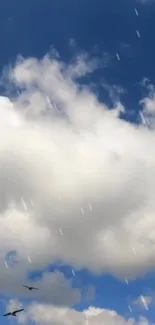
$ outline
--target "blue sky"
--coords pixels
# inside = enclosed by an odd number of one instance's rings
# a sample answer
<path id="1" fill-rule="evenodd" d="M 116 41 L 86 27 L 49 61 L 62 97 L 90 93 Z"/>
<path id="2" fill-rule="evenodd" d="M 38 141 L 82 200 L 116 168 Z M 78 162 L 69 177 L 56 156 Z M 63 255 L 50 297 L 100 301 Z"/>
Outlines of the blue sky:
<path id="1" fill-rule="evenodd" d="M 123 97 L 123 101 L 127 107 L 137 110 L 137 103 L 142 90 L 138 88 L 138 83 L 142 80 L 144 76 L 154 82 L 153 66 L 155 50 L 152 40 L 154 27 L 154 3 L 143 5 L 134 1 L 126 1 L 120 0 L 116 3 L 112 0 L 84 2 L 80 1 L 68 1 L 64 3 L 61 1 L 31 1 L 23 2 L 15 0 L 12 4 L 9 0 L 2 2 L 1 6 L 0 21 L 1 26 L 0 40 L 3 45 L 0 55 L 1 68 L 16 59 L 16 56 L 20 54 L 25 57 L 34 56 L 40 58 L 48 52 L 52 45 L 59 53 L 61 58 L 66 62 L 72 58 L 77 52 L 85 50 L 102 58 L 104 53 L 108 53 L 110 62 L 107 68 L 103 68 L 99 69 L 94 77 L 95 82 L 107 81 L 105 83 L 120 85 L 127 89 L 127 93 Z M 108 96 L 102 87 L 98 85 L 98 90 L 102 99 Z M 116 53 L 119 53 L 121 60 L 119 63 L 116 58 Z M 69 46 L 71 40 L 75 41 L 76 46 Z M 141 38 L 137 38 L 136 29 L 140 32 Z M 137 17 L 133 8 L 137 8 L 139 16 Z M 133 118 L 129 115 L 128 118 Z"/>
<path id="2" fill-rule="evenodd" d="M 125 111 L 120 117 L 132 123 L 141 123 L 139 113 L 141 106 L 139 101 L 145 97 L 149 96 L 149 88 L 141 82 L 147 77 L 149 86 L 155 84 L 154 62 L 155 54 L 154 36 L 155 22 L 155 1 L 143 4 L 134 0 L 91 0 L 87 1 L 77 0 L 26 0 L 1 0 L 0 5 L 0 66 L 1 74 L 7 66 L 14 64 L 20 54 L 25 59 L 32 57 L 40 60 L 54 48 L 59 54 L 59 60 L 69 65 L 81 53 L 86 53 L 92 58 L 97 58 L 99 63 L 97 69 L 90 75 L 83 75 L 79 82 L 92 88 L 100 101 L 113 109 L 118 101 L 125 106 Z M 154 271 L 155 263 L 149 260 L 147 266 L 141 262 L 138 266 L 130 261 L 128 265 L 131 272 L 133 267 L 133 278 L 126 284 L 124 271 L 119 277 L 119 271 L 123 264 L 123 257 L 120 258 L 120 269 L 119 268 L 119 261 L 111 262 L 105 266 L 95 266 L 100 265 L 99 260 L 88 258 L 88 262 L 79 258 L 78 251 L 76 264 L 76 258 L 66 253 L 61 268 L 48 257 L 41 263 L 34 257 L 35 262 L 23 272 L 25 267 L 21 267 L 21 279 L 25 280 L 39 283 L 45 273 L 53 273 L 58 271 L 64 274 L 64 281 L 69 281 L 69 288 L 78 288 L 83 297 L 73 305 L 76 310 L 81 311 L 93 306 L 97 308 L 110 309 L 115 311 L 126 319 L 132 317 L 137 320 L 141 316 L 146 317 L 150 322 L 154 322 L 154 308 L 155 276 Z M 9 299 L 19 299 L 23 305 L 31 302 L 31 298 L 20 291 L 11 288 L 9 293 L 8 287 L 5 295 L 5 287 L 0 293 L 2 301 L 0 307 L 1 313 L 5 312 L 5 302 L 7 305 Z M 152 301 L 147 311 L 141 303 L 133 304 L 141 295 L 151 297 Z M 20 262 L 20 257 L 18 263 L 10 264 L 8 273 L 10 280 L 14 281 L 16 270 Z M 1 96 L 8 96 L 7 84 L 1 83 Z M 12 240 L 13 247 L 6 247 L 6 251 L 12 251 L 11 255 L 16 255 L 16 241 Z M 85 300 L 86 291 L 93 285 L 93 296 Z M 13 189 L 8 192 L 18 204 L 18 192 L 14 194 Z M 63 254 L 61 249 L 58 254 L 53 256 L 55 260 L 62 258 Z M 7 190 L 3 186 L 0 190 L 4 199 Z M 10 324 L 11 321 L 1 318 L 1 324 Z M 5 202 L 0 202 L 2 206 L 1 213 L 6 209 Z M 80 245 L 82 252 L 83 246 L 78 239 L 75 245 Z M 112 218 L 108 209 L 103 211 L 109 214 L 107 218 Z M 73 226 L 72 222 L 68 231 L 69 236 Z M 87 249 L 87 243 L 84 243 L 84 250 Z M 119 200 L 120 205 L 126 197 Z M 36 245 L 32 252 L 35 256 Z M 127 213 L 122 207 L 121 213 Z M 47 213 L 47 225 L 50 217 Z M 75 277 L 72 273 L 72 267 L 75 271 Z M 140 39 L 137 35 L 136 29 L 140 34 Z M 45 298 L 41 297 L 41 301 L 43 304 Z M 38 213 L 40 207 L 38 202 L 37 212 Z M 141 274 L 140 268 L 142 264 L 143 270 Z M 31 325 L 31 319 L 26 323 Z M 34 298 L 37 302 L 37 293 Z M 120 60 L 116 59 L 118 53 Z M 18 79 L 22 78 L 20 72 Z M 131 305 L 132 311 L 127 307 Z M 100 259 L 105 259 L 103 254 Z M 150 142 L 150 148 L 154 147 Z M 11 257 L 8 254 L 6 260 Z M 17 81 L 16 87 L 20 86 Z M 138 13 L 136 16 L 135 7 Z M 18 224 L 18 217 L 16 223 Z"/>

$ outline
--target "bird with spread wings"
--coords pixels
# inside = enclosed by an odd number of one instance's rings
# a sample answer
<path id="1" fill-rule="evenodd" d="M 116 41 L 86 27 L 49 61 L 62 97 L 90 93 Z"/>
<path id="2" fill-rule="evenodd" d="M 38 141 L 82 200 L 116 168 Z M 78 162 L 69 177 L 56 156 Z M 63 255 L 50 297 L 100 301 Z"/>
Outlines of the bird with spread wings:
<path id="1" fill-rule="evenodd" d="M 9 313 L 2 315 L 5 316 L 16 316 L 16 314 L 24 310 L 25 309 L 20 309 L 18 310 L 14 310 L 16 311 L 10 312 Z"/>
<path id="2" fill-rule="evenodd" d="M 34 290 L 40 290 L 38 288 L 31 286 L 23 285 L 23 287 L 24 287 L 31 291 Z"/>

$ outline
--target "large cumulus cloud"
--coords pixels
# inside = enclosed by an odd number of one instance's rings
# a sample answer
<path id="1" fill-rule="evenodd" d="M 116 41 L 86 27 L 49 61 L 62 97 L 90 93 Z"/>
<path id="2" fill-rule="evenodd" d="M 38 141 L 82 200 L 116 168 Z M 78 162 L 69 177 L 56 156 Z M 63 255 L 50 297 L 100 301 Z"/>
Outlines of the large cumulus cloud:
<path id="1" fill-rule="evenodd" d="M 109 110 L 91 91 L 88 85 L 83 87 L 78 78 L 91 73 L 97 65 L 97 60 L 91 60 L 86 56 L 79 57 L 74 63 L 67 65 L 56 59 L 45 56 L 41 61 L 34 58 L 18 60 L 14 67 L 9 69 L 9 80 L 18 90 L 18 96 L 12 95 L 8 98 L 0 97 L 0 234 L 0 262 L 4 263 L 6 253 L 10 250 L 17 251 L 22 267 L 28 269 L 43 267 L 58 260 L 64 263 L 69 263 L 78 269 L 85 267 L 95 272 L 107 271 L 120 276 L 131 276 L 147 270 L 155 265 L 155 145 L 155 133 L 153 128 L 149 130 L 142 126 L 135 126 L 119 118 L 119 114 L 125 108 L 117 101 L 114 109 Z M 31 256 L 32 264 L 27 263 L 27 254 Z"/>

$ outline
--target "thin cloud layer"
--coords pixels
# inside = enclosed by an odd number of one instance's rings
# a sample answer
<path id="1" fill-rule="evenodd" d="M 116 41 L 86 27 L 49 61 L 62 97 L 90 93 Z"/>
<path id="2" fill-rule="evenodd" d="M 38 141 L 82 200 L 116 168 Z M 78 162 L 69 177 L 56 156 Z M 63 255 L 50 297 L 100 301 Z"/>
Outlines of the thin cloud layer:
<path id="1" fill-rule="evenodd" d="M 86 56 L 79 57 L 74 64 L 67 65 L 57 59 L 46 56 L 41 60 L 31 58 L 26 60 L 20 59 L 13 68 L 9 68 L 9 80 L 18 91 L 18 96 L 0 97 L 0 170 L 0 263 L 4 265 L 4 260 L 7 252 L 11 250 L 17 251 L 20 262 L 18 266 L 27 270 L 41 268 L 56 261 L 71 264 L 78 269 L 85 267 L 95 272 L 110 272 L 115 275 L 132 277 L 155 266 L 155 197 L 155 131 L 133 125 L 119 118 L 120 112 L 125 109 L 118 100 L 115 104 L 115 108 L 111 110 L 98 100 L 95 94 L 91 92 L 89 86 L 83 86 L 80 81 L 80 77 L 91 73 L 97 66 L 97 60 L 91 60 Z M 28 254 L 32 261 L 31 265 L 27 261 Z"/>

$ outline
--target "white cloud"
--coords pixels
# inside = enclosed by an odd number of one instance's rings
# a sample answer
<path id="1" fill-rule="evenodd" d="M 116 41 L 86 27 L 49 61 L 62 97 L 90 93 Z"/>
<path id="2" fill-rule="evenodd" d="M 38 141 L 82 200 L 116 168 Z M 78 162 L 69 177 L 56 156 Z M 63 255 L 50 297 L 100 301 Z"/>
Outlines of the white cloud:
<path id="1" fill-rule="evenodd" d="M 73 309 L 65 308 L 58 308 L 51 305 L 43 305 L 34 303 L 28 307 L 24 316 L 25 322 L 30 320 L 35 321 L 36 324 L 43 324 L 64 325 L 99 325 L 103 324 L 110 325 L 147 325 L 150 323 L 144 318 L 140 318 L 137 322 L 131 318 L 127 320 L 121 316 L 116 313 L 115 311 L 102 309 L 91 307 L 81 312 Z M 18 321 L 23 323 L 23 319 L 18 318 Z"/>
<path id="2" fill-rule="evenodd" d="M 119 119 L 119 112 L 123 109 L 121 103 L 117 102 L 115 109 L 110 110 L 90 91 L 89 87 L 79 85 L 77 78 L 85 73 L 90 73 L 95 67 L 87 56 L 77 59 L 77 64 L 68 66 L 57 60 L 53 60 L 46 56 L 43 60 L 39 61 L 35 58 L 19 61 L 10 73 L 10 77 L 18 87 L 25 90 L 20 90 L 20 96 L 10 99 L 1 97 L 0 104 L 0 220 L 0 264 L 4 263 L 5 254 L 9 250 L 17 250 L 22 265 L 28 270 L 43 267 L 51 262 L 60 260 L 64 263 L 70 263 L 76 268 L 85 267 L 97 272 L 107 271 L 124 276 L 131 276 L 147 270 L 155 265 L 155 221 L 154 217 L 155 209 L 154 195 L 155 191 L 155 131 L 146 129 L 142 126 L 138 127 L 127 122 Z M 31 256 L 32 264 L 26 264 L 27 255 Z M 59 228 L 62 229 L 63 236 L 60 235 Z"/>

